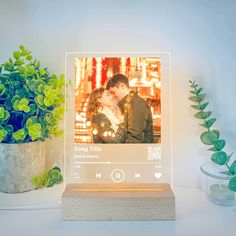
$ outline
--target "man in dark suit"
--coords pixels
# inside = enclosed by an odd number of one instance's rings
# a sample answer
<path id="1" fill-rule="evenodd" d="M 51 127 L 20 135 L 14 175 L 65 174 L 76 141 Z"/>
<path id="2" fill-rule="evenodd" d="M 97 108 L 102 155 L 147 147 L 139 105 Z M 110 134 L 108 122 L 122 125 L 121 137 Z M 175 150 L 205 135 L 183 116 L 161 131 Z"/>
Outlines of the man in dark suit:
<path id="1" fill-rule="evenodd" d="M 115 74 L 109 81 L 106 88 L 114 97 L 118 101 L 118 105 L 121 111 L 124 115 L 125 137 L 125 143 L 154 143 L 152 113 L 146 101 L 137 94 L 137 93 L 130 89 L 128 79 L 125 75 L 121 74 Z"/>

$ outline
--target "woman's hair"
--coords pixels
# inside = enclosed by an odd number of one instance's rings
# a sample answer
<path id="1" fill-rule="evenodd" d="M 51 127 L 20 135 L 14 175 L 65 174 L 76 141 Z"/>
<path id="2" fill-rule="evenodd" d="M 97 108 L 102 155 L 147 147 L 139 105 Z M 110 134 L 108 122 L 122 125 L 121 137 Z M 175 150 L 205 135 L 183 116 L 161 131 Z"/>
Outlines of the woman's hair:
<path id="1" fill-rule="evenodd" d="M 101 98 L 105 90 L 105 88 L 101 88 L 103 87 L 95 89 L 91 92 L 89 99 L 87 107 L 86 114 L 87 121 L 91 121 L 94 116 L 98 113 L 98 109 L 101 107 L 101 103 L 99 102 L 99 98 Z"/>

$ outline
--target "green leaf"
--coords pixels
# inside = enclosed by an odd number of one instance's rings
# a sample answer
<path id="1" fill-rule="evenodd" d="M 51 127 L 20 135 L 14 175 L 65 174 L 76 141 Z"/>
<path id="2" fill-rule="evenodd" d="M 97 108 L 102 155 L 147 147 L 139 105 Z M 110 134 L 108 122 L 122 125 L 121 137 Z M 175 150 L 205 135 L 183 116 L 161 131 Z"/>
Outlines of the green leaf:
<path id="1" fill-rule="evenodd" d="M 27 73 L 26 72 L 25 68 L 22 66 L 18 66 L 17 65 L 16 70 L 23 74 Z"/>
<path id="2" fill-rule="evenodd" d="M 35 64 L 35 68 L 39 68 L 40 64 L 40 61 L 38 59 Z"/>
<path id="3" fill-rule="evenodd" d="M 26 50 L 25 46 L 24 45 L 20 45 L 19 47 L 22 51 Z"/>
<path id="4" fill-rule="evenodd" d="M 216 134 L 217 138 L 218 139 L 220 135 L 220 132 L 217 130 L 212 130 L 212 132 Z"/>
<path id="5" fill-rule="evenodd" d="M 200 110 L 204 110 L 209 104 L 209 102 L 207 102 L 205 103 L 200 106 Z"/>
<path id="6" fill-rule="evenodd" d="M 15 95 L 11 100 L 12 105 L 18 100 L 20 100 L 20 96 L 19 95 Z"/>
<path id="7" fill-rule="evenodd" d="M 20 81 L 12 81 L 13 86 L 14 84 L 15 89 L 18 89 L 22 87 L 22 85 Z"/>
<path id="8" fill-rule="evenodd" d="M 196 102 L 200 102 L 204 100 L 205 96 L 205 94 L 204 94 L 197 96 L 193 96 L 189 97 L 189 100 Z"/>
<path id="9" fill-rule="evenodd" d="M 39 94 L 43 94 L 44 90 L 44 84 L 40 84 L 37 88 L 37 91 Z"/>
<path id="10" fill-rule="evenodd" d="M 53 90 L 51 86 L 47 85 L 44 87 L 44 94 L 48 97 L 52 95 L 53 95 Z"/>
<path id="11" fill-rule="evenodd" d="M 222 165 L 224 165 L 228 160 L 228 155 L 226 153 L 222 151 L 217 151 L 219 152 L 215 152 L 213 155 L 212 153 L 211 160 L 217 164 Z"/>
<path id="12" fill-rule="evenodd" d="M 13 107 L 15 110 L 22 111 L 23 111 L 27 113 L 30 111 L 30 107 L 28 106 L 29 102 L 30 101 L 26 98 L 23 98 L 19 100 L 15 100 L 17 97 L 14 98 L 15 102 L 13 103 Z"/>
<path id="13" fill-rule="evenodd" d="M 229 189 L 232 191 L 236 192 L 236 176 L 235 176 L 231 178 L 229 182 Z"/>
<path id="14" fill-rule="evenodd" d="M 25 139 L 26 135 L 25 130 L 23 129 L 19 129 L 19 130 L 13 133 L 13 138 L 18 142 L 19 141 L 23 141 Z"/>
<path id="15" fill-rule="evenodd" d="M 42 68 L 39 72 L 41 76 L 45 75 L 45 70 L 43 69 Z"/>
<path id="16" fill-rule="evenodd" d="M 48 174 L 48 178 L 54 182 L 52 183 L 57 183 L 57 184 L 61 182 L 62 182 L 62 180 L 61 176 L 60 171 L 56 169 L 53 169 L 49 171 Z"/>
<path id="17" fill-rule="evenodd" d="M 0 119 L 4 118 L 4 109 L 5 111 L 4 107 L 0 107 Z"/>
<path id="18" fill-rule="evenodd" d="M 40 105 L 44 105 L 44 97 L 45 96 L 39 95 L 35 98 L 35 102 Z"/>
<path id="19" fill-rule="evenodd" d="M 212 147 L 207 150 L 211 151 L 215 151 L 214 152 L 218 150 L 214 147 Z"/>
<path id="20" fill-rule="evenodd" d="M 48 107 L 52 106 L 54 103 L 54 98 L 52 97 L 48 97 L 44 98 L 44 104 Z"/>
<path id="21" fill-rule="evenodd" d="M 8 135 L 12 135 L 13 133 L 13 126 L 11 125 L 7 125 L 3 128 L 7 131 Z"/>
<path id="22" fill-rule="evenodd" d="M 6 108 L 9 112 L 12 108 L 12 104 L 10 99 L 6 99 L 4 102 L 5 109 Z"/>
<path id="23" fill-rule="evenodd" d="M 4 64 L 3 63 L 4 68 L 6 71 L 10 71 L 10 72 L 14 70 L 14 66 L 13 63 L 7 62 Z"/>
<path id="24" fill-rule="evenodd" d="M 6 93 L 6 89 L 4 85 L 5 84 L 0 84 L 0 96 L 2 96 Z"/>
<path id="25" fill-rule="evenodd" d="M 197 110 L 200 110 L 200 107 L 202 106 L 198 105 L 191 105 L 191 107 Z"/>
<path id="26" fill-rule="evenodd" d="M 215 147 L 217 151 L 219 151 L 223 149 L 225 145 L 225 140 L 218 140 L 214 142 L 214 147 Z"/>
<path id="27" fill-rule="evenodd" d="M 54 181 L 48 178 L 45 183 L 46 187 L 52 187 L 54 185 Z"/>
<path id="28" fill-rule="evenodd" d="M 19 100 L 18 100 L 14 102 L 13 107 L 15 110 L 18 110 L 19 106 Z"/>
<path id="29" fill-rule="evenodd" d="M 29 117 L 26 122 L 26 128 L 27 130 L 30 126 L 39 122 L 39 120 L 37 116 L 31 116 L 33 117 Z"/>
<path id="30" fill-rule="evenodd" d="M 8 133 L 7 132 L 1 125 L 0 127 L 0 143 L 4 140 Z"/>
<path id="31" fill-rule="evenodd" d="M 51 113 L 47 113 L 44 118 L 44 119 L 47 123 L 52 125 L 55 124 L 56 120 Z"/>
<path id="32" fill-rule="evenodd" d="M 14 64 L 14 65 L 19 66 L 23 65 L 24 63 L 24 61 L 22 60 L 16 60 Z"/>
<path id="33" fill-rule="evenodd" d="M 33 56 L 30 55 L 26 56 L 26 60 L 30 61 L 31 59 L 32 61 L 32 57 Z"/>
<path id="34" fill-rule="evenodd" d="M 209 128 L 215 123 L 216 119 L 217 118 L 213 118 L 211 119 L 206 121 L 205 123 L 205 127 L 208 128 Z"/>
<path id="35" fill-rule="evenodd" d="M 0 124 L 2 124 L 9 119 L 10 115 L 10 114 L 4 107 L 0 106 Z"/>
<path id="36" fill-rule="evenodd" d="M 191 105 L 192 108 L 203 111 L 207 106 L 208 106 L 209 102 L 207 102 L 201 105 Z"/>
<path id="37" fill-rule="evenodd" d="M 34 124 L 30 126 L 29 127 L 28 129 L 29 135 L 33 141 L 41 137 L 42 133 L 42 129 L 41 124 L 37 123 L 35 124 Z"/>
<path id="38" fill-rule="evenodd" d="M 21 55 L 20 56 L 20 52 L 16 51 L 13 53 L 14 58 L 17 60 L 19 59 Z"/>
<path id="39" fill-rule="evenodd" d="M 229 169 L 229 172 L 234 175 L 235 173 L 236 175 L 236 159 L 231 165 Z"/>
<path id="40" fill-rule="evenodd" d="M 0 74 L 2 71 L 2 66 L 0 66 Z"/>
<path id="41" fill-rule="evenodd" d="M 37 108 L 36 104 L 30 104 L 29 106 L 30 110 L 29 115 L 33 116 L 37 110 Z"/>
<path id="42" fill-rule="evenodd" d="M 61 172 L 61 169 L 60 168 L 56 166 L 57 167 L 55 167 L 51 170 L 59 170 L 57 171 Z"/>
<path id="43" fill-rule="evenodd" d="M 40 188 L 44 187 L 45 183 L 47 180 L 48 179 L 47 172 L 37 177 L 38 176 L 36 176 L 32 178 L 32 182 L 38 190 L 39 187 Z"/>
<path id="44" fill-rule="evenodd" d="M 25 105 L 22 105 L 20 108 L 20 110 L 24 111 L 25 113 L 29 113 L 30 111 L 30 107 Z"/>
<path id="45" fill-rule="evenodd" d="M 213 143 L 217 140 L 217 136 L 214 132 L 210 131 L 206 131 L 202 133 L 200 137 L 202 142 L 207 145 L 213 145 Z"/>
<path id="46" fill-rule="evenodd" d="M 30 53 L 25 49 L 26 50 L 22 50 L 21 55 L 23 56 L 25 56 Z"/>
<path id="47" fill-rule="evenodd" d="M 197 112 L 194 116 L 199 119 L 205 119 L 211 115 L 211 112 L 207 112 L 202 111 L 198 112 Z"/>
<path id="48" fill-rule="evenodd" d="M 196 90 L 196 95 L 198 96 L 202 90 L 204 88 L 200 88 Z"/>

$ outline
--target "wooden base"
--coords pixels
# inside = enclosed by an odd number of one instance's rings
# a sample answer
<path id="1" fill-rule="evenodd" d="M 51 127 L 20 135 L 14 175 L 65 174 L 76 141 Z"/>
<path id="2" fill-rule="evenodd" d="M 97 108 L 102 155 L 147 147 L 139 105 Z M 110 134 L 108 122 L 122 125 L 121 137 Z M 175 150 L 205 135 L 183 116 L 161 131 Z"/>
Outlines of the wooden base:
<path id="1" fill-rule="evenodd" d="M 175 220 L 175 198 L 169 184 L 162 184 L 120 183 L 116 184 L 112 183 L 86 184 L 68 184 L 62 196 L 62 216 L 63 220 Z"/>

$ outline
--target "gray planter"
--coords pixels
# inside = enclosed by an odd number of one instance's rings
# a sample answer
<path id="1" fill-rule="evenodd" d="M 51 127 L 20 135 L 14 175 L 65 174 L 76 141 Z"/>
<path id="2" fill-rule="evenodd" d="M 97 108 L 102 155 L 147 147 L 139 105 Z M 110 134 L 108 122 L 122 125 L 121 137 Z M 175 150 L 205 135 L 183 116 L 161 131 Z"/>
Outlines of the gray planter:
<path id="1" fill-rule="evenodd" d="M 0 191 L 8 193 L 17 193 L 24 192 L 35 189 L 34 185 L 31 181 L 32 177 L 37 176 L 41 174 L 45 171 L 45 142 L 28 142 L 30 143 L 14 144 L 7 144 L 1 143 L 0 146 Z"/>

